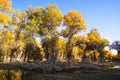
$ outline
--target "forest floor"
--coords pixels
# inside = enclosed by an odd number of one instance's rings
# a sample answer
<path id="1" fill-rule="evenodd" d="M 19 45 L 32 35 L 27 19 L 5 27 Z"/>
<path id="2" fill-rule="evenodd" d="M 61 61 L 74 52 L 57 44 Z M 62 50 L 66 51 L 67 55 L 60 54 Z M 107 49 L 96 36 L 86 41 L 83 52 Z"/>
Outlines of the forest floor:
<path id="1" fill-rule="evenodd" d="M 99 69 L 91 70 L 87 69 L 83 69 L 75 71 L 67 71 L 63 72 L 47 73 L 42 73 L 34 71 L 26 71 L 25 69 L 25 73 L 22 79 L 25 80 L 120 80 L 120 69 L 108 69 L 106 68 L 102 69 L 103 68 Z M 17 70 L 22 68 L 16 66 L 13 64 L 0 64 L 0 70 Z"/>

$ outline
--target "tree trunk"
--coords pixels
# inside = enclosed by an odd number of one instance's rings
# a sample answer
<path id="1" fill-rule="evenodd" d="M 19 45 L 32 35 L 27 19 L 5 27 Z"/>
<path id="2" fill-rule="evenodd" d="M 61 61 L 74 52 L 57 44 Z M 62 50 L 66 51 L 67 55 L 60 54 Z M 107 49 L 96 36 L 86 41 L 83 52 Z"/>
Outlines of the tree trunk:
<path id="1" fill-rule="evenodd" d="M 104 56 L 101 48 L 99 51 L 99 62 L 102 63 L 104 62 Z"/>
<path id="2" fill-rule="evenodd" d="M 15 60 L 20 61 L 20 59 L 23 53 L 21 50 L 19 55 L 18 53 L 17 59 Z"/>
<path id="3" fill-rule="evenodd" d="M 87 51 L 84 51 L 82 55 L 82 60 L 80 61 L 85 62 L 86 60 L 86 55 Z"/>
<path id="4" fill-rule="evenodd" d="M 69 65 L 70 65 L 70 61 L 72 57 L 72 49 L 73 45 L 72 44 L 72 40 L 73 34 L 71 34 L 68 38 L 67 47 L 66 45 L 67 52 L 68 64 Z"/>
<path id="5" fill-rule="evenodd" d="M 10 58 L 10 64 L 12 61 L 13 53 L 11 53 Z"/>
<path id="6" fill-rule="evenodd" d="M 120 51 L 118 51 L 118 62 L 120 62 Z"/>
<path id="7" fill-rule="evenodd" d="M 3 61 L 5 63 L 6 63 L 7 57 L 5 54 Z"/>
<path id="8" fill-rule="evenodd" d="M 26 58 L 27 54 L 26 51 L 24 57 L 24 62 L 26 62 Z"/>

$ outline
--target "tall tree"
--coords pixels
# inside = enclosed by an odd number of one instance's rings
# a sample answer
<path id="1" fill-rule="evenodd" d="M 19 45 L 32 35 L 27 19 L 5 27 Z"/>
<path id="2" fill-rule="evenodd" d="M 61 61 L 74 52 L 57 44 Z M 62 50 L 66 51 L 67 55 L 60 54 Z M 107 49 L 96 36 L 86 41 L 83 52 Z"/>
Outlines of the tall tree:
<path id="1" fill-rule="evenodd" d="M 2 62 L 9 62 L 10 55 L 10 51 L 14 44 L 14 39 L 15 41 L 14 37 L 14 34 L 13 33 L 8 31 L 4 31 L 0 36 L 1 36 L 0 39 L 0 49 L 3 54 L 2 54 L 4 58 L 4 61 Z"/>
<path id="2" fill-rule="evenodd" d="M 10 54 L 9 55 L 10 51 L 10 50 L 12 46 L 11 47 L 12 43 L 13 41 L 14 43 L 14 34 L 10 31 L 8 27 L 9 27 L 10 23 L 9 24 L 10 19 L 10 15 L 9 17 L 10 13 L 14 12 L 13 11 L 13 10 L 12 6 L 11 8 L 12 4 L 11 0 L 0 0 L 0 28 L 1 26 L 0 30 L 1 28 L 0 33 L 0 40 L 1 38 L 0 43 L 1 43 L 0 46 L 1 52 L 5 53 L 4 54 L 3 53 L 5 62 L 6 60 Z"/>
<path id="3" fill-rule="evenodd" d="M 109 46 L 109 41 L 106 39 L 101 37 L 99 33 L 98 34 L 98 30 L 93 28 L 94 29 L 90 29 L 92 30 L 88 33 L 88 37 L 89 41 L 90 41 L 88 46 L 90 46 L 88 48 L 92 50 L 98 50 L 99 54 L 99 60 L 101 63 L 104 59 L 102 58 L 104 58 L 102 49 L 103 50 L 106 46 Z"/>
<path id="4" fill-rule="evenodd" d="M 105 47 L 105 46 L 109 46 L 109 41 L 101 37 L 97 30 L 98 29 L 91 29 L 89 33 L 88 33 L 86 37 L 79 36 L 81 37 L 75 38 L 77 39 L 76 42 L 76 46 L 80 47 L 78 48 L 83 48 L 84 50 L 83 56 L 81 57 L 83 57 L 82 60 L 84 61 L 86 58 L 86 53 L 90 53 L 92 50 L 93 55 L 94 56 L 92 56 L 95 61 L 96 59 L 96 55 L 94 51 L 96 51 L 96 49 L 99 53 L 99 59 L 100 61 L 103 60 L 103 54 L 102 49 L 106 48 Z"/>
<path id="5" fill-rule="evenodd" d="M 79 32 L 87 30 L 86 29 L 85 23 L 81 15 L 78 11 L 69 11 L 64 17 L 64 26 L 66 26 L 66 30 L 61 31 L 63 32 L 63 37 L 64 35 L 67 39 L 67 47 L 66 45 L 67 53 L 68 63 L 70 63 L 70 60 L 72 56 L 72 50 L 73 46 L 72 43 L 73 36 Z"/>
<path id="6" fill-rule="evenodd" d="M 120 59 L 120 41 L 114 41 L 110 47 L 110 49 L 116 49 L 118 54 L 117 53 L 118 56 L 119 61 Z"/>
<path id="7" fill-rule="evenodd" d="M 59 27 L 60 26 L 63 19 L 62 13 L 61 12 L 55 4 L 51 5 L 52 4 L 48 5 L 46 9 L 45 8 L 45 13 L 42 20 L 43 22 L 43 26 L 45 26 L 47 30 L 47 32 L 46 36 L 50 38 L 50 47 L 48 48 L 52 51 L 50 51 L 49 60 L 53 62 L 56 60 L 53 60 L 57 58 L 55 58 L 57 53 L 55 49 L 55 45 L 54 47 L 55 44 L 53 43 L 57 41 L 56 35 L 57 37 L 57 27 Z M 47 48 L 47 45 L 46 46 Z"/>
<path id="8" fill-rule="evenodd" d="M 75 45 L 76 46 L 81 50 L 81 59 L 79 60 L 84 61 L 85 61 L 86 57 L 85 59 L 86 55 L 85 57 L 87 50 L 88 52 L 87 48 L 88 50 L 87 46 L 88 48 L 87 44 L 89 41 L 87 37 L 88 36 L 76 36 L 74 37 Z"/>
<path id="9" fill-rule="evenodd" d="M 24 50 L 23 49 L 25 49 L 25 55 L 24 53 L 25 57 L 24 58 L 29 56 L 32 55 L 33 50 L 32 48 L 34 47 L 31 47 L 35 45 L 33 44 L 36 36 L 39 31 L 39 25 L 40 25 L 39 21 L 40 19 L 38 18 L 42 17 L 37 15 L 42 14 L 42 10 L 41 6 L 40 8 L 35 8 L 34 10 L 34 8 L 30 6 L 30 7 L 27 8 L 29 9 L 23 12 L 16 11 L 12 17 L 12 19 L 11 24 L 14 25 L 14 31 L 16 43 L 20 41 L 25 45 L 23 46 L 29 46 L 28 48 L 26 47 L 22 48 L 22 50 L 19 48 L 21 47 L 17 48 L 18 50 L 17 52 L 21 55 Z"/>
<path id="10" fill-rule="evenodd" d="M 65 53 L 66 49 L 66 43 L 62 38 L 58 38 L 56 42 L 56 47 L 55 45 L 56 49 L 56 50 L 58 53 L 57 59 L 60 61 L 62 61 L 66 59 Z"/>

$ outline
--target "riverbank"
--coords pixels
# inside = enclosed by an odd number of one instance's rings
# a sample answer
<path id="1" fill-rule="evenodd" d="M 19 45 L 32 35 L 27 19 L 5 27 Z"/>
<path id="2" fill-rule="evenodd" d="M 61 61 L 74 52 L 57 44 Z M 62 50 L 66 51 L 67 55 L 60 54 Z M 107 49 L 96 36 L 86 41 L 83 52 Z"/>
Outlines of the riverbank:
<path id="1" fill-rule="evenodd" d="M 120 69 L 107 68 L 99 68 L 97 67 L 96 69 L 95 65 L 93 69 L 91 68 L 90 67 L 91 66 L 92 68 L 93 65 L 94 64 L 84 64 L 80 66 L 83 68 L 79 69 L 70 71 L 68 70 L 69 71 L 65 71 L 50 73 L 42 73 L 38 71 L 34 70 L 30 70 L 23 68 L 20 67 L 20 65 L 29 67 L 31 66 L 32 67 L 31 65 L 34 65 L 34 68 L 36 63 L 35 64 L 33 63 L 29 63 L 29 66 L 27 65 L 28 63 L 23 63 L 25 64 L 21 63 L 22 64 L 18 63 L 16 64 L 0 64 L 0 69 L 3 70 L 19 70 L 21 71 L 23 76 L 22 75 L 22 80 L 120 80 Z M 105 67 L 105 66 L 106 65 L 101 65 L 100 63 L 99 67 L 100 67 L 104 66 Z M 87 67 L 83 67 L 83 66 L 87 66 Z M 89 66 L 88 65 L 91 65 Z"/>
<path id="2" fill-rule="evenodd" d="M 120 80 L 120 71 L 118 70 L 91 70 L 93 71 L 89 70 L 82 70 L 78 71 L 75 71 L 71 73 L 69 72 L 64 72 L 58 73 L 48 74 L 42 73 L 44 74 L 33 72 L 28 75 L 29 76 L 24 77 L 24 80 Z"/>

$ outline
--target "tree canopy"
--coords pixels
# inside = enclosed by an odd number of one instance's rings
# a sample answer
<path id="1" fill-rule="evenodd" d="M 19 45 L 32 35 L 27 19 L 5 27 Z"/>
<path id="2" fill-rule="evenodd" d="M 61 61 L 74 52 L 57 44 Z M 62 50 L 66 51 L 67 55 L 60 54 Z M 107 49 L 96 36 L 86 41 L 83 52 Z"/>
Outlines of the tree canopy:
<path id="1" fill-rule="evenodd" d="M 54 63 L 58 61 L 65 61 L 69 63 L 73 60 L 83 61 L 86 59 L 88 59 L 94 61 L 93 58 L 96 58 L 97 61 L 107 59 L 109 59 L 107 60 L 114 59 L 109 57 L 109 56 L 113 57 L 109 51 L 105 51 L 104 49 L 105 47 L 110 45 L 108 40 L 107 39 L 102 37 L 96 28 L 92 28 L 86 35 L 81 35 L 81 32 L 87 30 L 87 25 L 86 27 L 85 21 L 82 15 L 79 11 L 75 10 L 71 10 L 67 12 L 64 16 L 59 8 L 58 8 L 56 4 L 48 4 L 46 8 L 40 7 L 35 7 L 29 6 L 27 10 L 20 12 L 19 10 L 15 10 L 11 7 L 12 5 L 12 1 L 10 0 L 0 0 L 0 51 L 0 61 L 3 62 L 11 62 L 13 57 L 14 58 L 18 61 L 26 62 L 35 61 L 41 62 L 39 61 L 45 60 L 49 62 Z M 119 42 L 114 42 L 111 46 L 111 48 L 116 49 L 119 53 Z M 65 27 L 61 31 L 57 29 L 59 28 L 57 27 Z M 80 60 L 83 59 L 85 59 L 84 60 Z"/>

